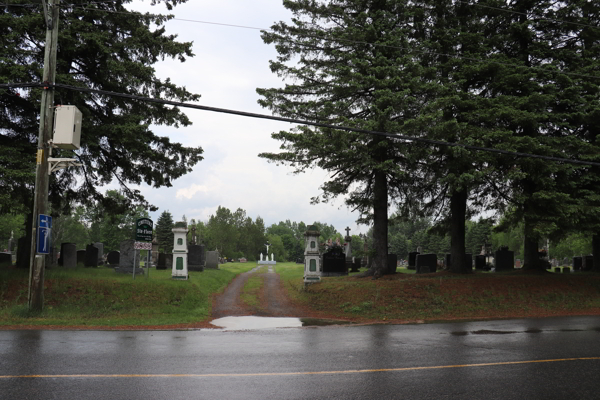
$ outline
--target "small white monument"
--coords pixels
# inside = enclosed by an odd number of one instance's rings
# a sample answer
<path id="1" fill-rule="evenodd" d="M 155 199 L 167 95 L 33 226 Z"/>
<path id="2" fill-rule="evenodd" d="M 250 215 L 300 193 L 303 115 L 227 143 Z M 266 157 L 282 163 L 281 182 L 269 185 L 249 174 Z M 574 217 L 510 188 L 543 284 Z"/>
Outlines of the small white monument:
<path id="1" fill-rule="evenodd" d="M 304 235 L 305 237 L 304 266 L 305 264 L 304 273 L 304 281 L 305 285 L 313 283 L 320 282 L 321 278 L 320 251 L 319 250 L 318 241 L 320 234 L 316 226 L 310 225 Z"/>
<path id="2" fill-rule="evenodd" d="M 276 265 L 276 262 L 273 254 L 271 252 L 270 259 L 269 257 L 268 248 L 269 250 L 270 243 L 267 242 L 265 245 L 267 248 L 267 252 L 263 260 L 263 255 L 264 254 L 260 253 L 260 259 L 258 262 L 259 265 Z"/>
<path id="3" fill-rule="evenodd" d="M 188 280 L 188 261 L 187 236 L 188 231 L 186 222 L 176 222 L 175 227 L 171 230 L 174 234 L 173 260 L 172 265 L 172 279 Z"/>

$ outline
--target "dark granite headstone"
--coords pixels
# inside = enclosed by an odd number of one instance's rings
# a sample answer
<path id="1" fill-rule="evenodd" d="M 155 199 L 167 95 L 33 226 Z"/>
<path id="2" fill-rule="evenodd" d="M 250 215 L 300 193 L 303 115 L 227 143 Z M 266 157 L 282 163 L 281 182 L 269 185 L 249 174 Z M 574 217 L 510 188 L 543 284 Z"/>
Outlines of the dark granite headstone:
<path id="1" fill-rule="evenodd" d="M 167 269 L 166 264 L 166 254 L 164 253 L 159 253 L 158 256 L 157 264 L 156 265 L 156 269 L 161 270 L 165 270 Z"/>
<path id="2" fill-rule="evenodd" d="M 108 265 L 114 266 L 115 265 L 119 265 L 120 256 L 120 252 L 118 251 L 112 251 L 107 254 L 107 261 Z"/>
<path id="3" fill-rule="evenodd" d="M 98 267 L 98 248 L 93 244 L 91 244 L 86 246 L 84 263 L 85 267 Z"/>
<path id="4" fill-rule="evenodd" d="M 12 266 L 12 254 L 9 252 L 1 252 L 0 255 L 0 267 Z"/>
<path id="5" fill-rule="evenodd" d="M 97 248 L 98 251 L 97 252 L 98 257 L 97 264 L 99 266 L 104 264 L 104 247 L 103 243 L 99 242 L 97 242 L 92 245 Z"/>
<path id="6" fill-rule="evenodd" d="M 77 260 L 77 264 L 84 264 L 85 262 L 86 250 L 77 250 L 76 254 Z"/>
<path id="7" fill-rule="evenodd" d="M 188 246 L 188 271 L 204 271 L 203 258 L 203 245 L 197 245 L 193 244 Z"/>
<path id="8" fill-rule="evenodd" d="M 121 242 L 120 247 L 120 251 L 119 266 L 122 267 L 133 268 L 135 252 L 134 247 L 134 239 L 129 239 Z"/>
<path id="9" fill-rule="evenodd" d="M 510 251 L 506 248 L 501 248 L 495 252 L 495 272 L 501 271 L 514 270 L 514 252 Z"/>
<path id="10" fill-rule="evenodd" d="M 416 269 L 416 257 L 421 253 L 417 252 L 411 252 L 409 253 L 408 262 L 408 269 Z"/>
<path id="11" fill-rule="evenodd" d="M 326 277 L 329 276 L 342 276 L 348 274 L 346 263 L 346 258 L 342 246 L 332 245 L 323 255 L 323 261 L 322 276 Z"/>
<path id="12" fill-rule="evenodd" d="M 360 269 L 362 264 L 362 259 L 357 257 L 355 257 L 353 261 L 352 273 L 353 272 L 359 272 Z"/>
<path id="13" fill-rule="evenodd" d="M 467 270 L 472 270 L 473 268 L 473 263 L 472 254 L 470 253 L 465 253 L 465 260 L 464 258 L 465 265 Z M 450 267 L 451 265 L 451 254 L 446 254 L 445 257 L 445 264 L 446 268 Z M 484 257 L 483 260 L 485 266 L 485 256 L 480 257 Z"/>
<path id="14" fill-rule="evenodd" d="M 418 254 L 416 257 L 416 264 L 415 266 L 417 274 L 426 273 L 433 273 L 437 271 L 437 254 Z"/>
<path id="15" fill-rule="evenodd" d="M 209 251 L 207 252 L 206 253 L 206 259 L 205 268 L 210 269 L 218 269 L 219 261 L 219 252 L 217 251 Z"/>
<path id="16" fill-rule="evenodd" d="M 486 265 L 486 256 L 484 255 L 476 255 L 475 258 L 475 269 L 477 270 L 481 270 L 485 269 Z"/>
<path id="17" fill-rule="evenodd" d="M 17 268 L 29 268 L 30 257 L 31 249 L 30 247 L 31 243 L 26 237 L 22 237 L 18 239 L 17 258 Z"/>
<path id="18" fill-rule="evenodd" d="M 583 263 L 583 261 L 582 257 L 573 257 L 573 270 L 576 271 L 582 271 Z"/>
<path id="19" fill-rule="evenodd" d="M 391 274 L 395 274 L 397 269 L 397 265 L 398 259 L 397 254 L 388 254 L 387 257 L 387 263 L 388 273 Z"/>
<path id="20" fill-rule="evenodd" d="M 473 267 L 473 258 L 471 253 L 465 253 L 465 265 L 467 266 L 467 270 L 472 271 Z"/>
<path id="21" fill-rule="evenodd" d="M 593 268 L 593 256 L 589 255 L 587 255 L 582 257 L 582 270 L 585 271 L 591 271 Z"/>
<path id="22" fill-rule="evenodd" d="M 172 269 L 173 261 L 173 254 L 171 253 L 167 254 L 165 254 L 165 263 L 166 269 Z"/>
<path id="23" fill-rule="evenodd" d="M 77 265 L 77 252 L 75 243 L 61 243 L 61 256 L 64 268 L 75 268 Z"/>

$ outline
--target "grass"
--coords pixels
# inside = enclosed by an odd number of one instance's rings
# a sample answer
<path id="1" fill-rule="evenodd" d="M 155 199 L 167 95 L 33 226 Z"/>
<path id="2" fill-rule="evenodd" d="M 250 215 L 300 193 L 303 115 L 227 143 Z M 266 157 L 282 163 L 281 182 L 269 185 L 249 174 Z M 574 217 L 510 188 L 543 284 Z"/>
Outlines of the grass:
<path id="1" fill-rule="evenodd" d="M 7 269 L 0 270 L 0 325 L 53 325 L 74 326 L 78 325 L 99 326 L 144 325 L 163 325 L 201 322 L 209 318 L 211 311 L 211 297 L 213 293 L 221 292 L 237 274 L 250 270 L 255 265 L 251 264 L 230 263 L 222 266 L 217 270 L 206 270 L 202 272 L 190 272 L 190 279 L 186 281 L 171 280 L 171 270 L 151 270 L 149 278 L 138 275 L 134 281 L 130 275 L 118 274 L 108 268 L 77 268 L 70 270 L 59 268 L 47 270 L 45 278 L 45 307 L 41 313 L 31 313 L 27 308 L 27 290 L 28 270 Z"/>
<path id="2" fill-rule="evenodd" d="M 322 278 L 322 282 L 305 287 L 303 283 L 303 266 L 289 263 L 276 266 L 290 297 L 298 302 L 332 318 L 375 320 L 437 320 L 461 318 L 467 319 L 584 314 L 600 314 L 600 275 L 591 273 L 565 274 L 525 274 L 521 271 L 501 273 L 479 273 L 467 275 L 457 275 L 445 273 L 417 275 L 412 271 L 399 268 L 398 274 L 373 281 L 369 278 L 339 277 Z"/>
<path id="3" fill-rule="evenodd" d="M 248 306 L 255 309 L 260 309 L 260 294 L 263 288 L 264 284 L 264 275 L 268 269 L 262 267 L 260 270 L 250 276 L 246 282 L 244 286 L 240 295 L 240 299 Z"/>

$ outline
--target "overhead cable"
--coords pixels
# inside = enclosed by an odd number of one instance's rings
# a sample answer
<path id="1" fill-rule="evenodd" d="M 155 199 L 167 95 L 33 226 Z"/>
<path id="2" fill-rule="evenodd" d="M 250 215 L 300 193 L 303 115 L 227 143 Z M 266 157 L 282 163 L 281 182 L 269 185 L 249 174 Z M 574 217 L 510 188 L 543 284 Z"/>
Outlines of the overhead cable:
<path id="1" fill-rule="evenodd" d="M 411 136 L 383 132 L 310 121 L 242 111 L 198 105 L 194 104 L 147 97 L 103 90 L 62 84 L 36 83 L 25 83 L 21 84 L 0 84 L 0 88 L 31 88 L 35 87 L 54 88 L 61 88 L 81 92 L 93 93 L 135 100 L 214 112 L 246 117 L 262 119 L 326 128 L 380 136 L 391 138 L 432 145 L 463 148 L 469 150 L 487 152 L 512 156 L 515 157 L 540 159 L 551 161 L 582 165 L 600 166 L 600 163 L 575 159 L 548 156 L 484 147 Z"/>

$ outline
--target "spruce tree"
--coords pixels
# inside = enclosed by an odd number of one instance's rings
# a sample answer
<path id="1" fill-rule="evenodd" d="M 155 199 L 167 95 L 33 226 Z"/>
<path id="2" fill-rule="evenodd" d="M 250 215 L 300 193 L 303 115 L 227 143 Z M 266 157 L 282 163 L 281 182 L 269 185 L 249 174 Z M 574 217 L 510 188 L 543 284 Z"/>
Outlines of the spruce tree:
<path id="1" fill-rule="evenodd" d="M 77 106 L 83 115 L 81 149 L 77 152 L 54 150 L 53 157 L 76 157 L 84 167 L 63 169 L 52 174 L 49 196 L 55 210 L 74 202 L 85 204 L 106 200 L 100 187 L 114 181 L 118 182 L 127 200 L 117 214 L 136 203 L 151 208 L 139 191 L 127 187 L 143 183 L 154 187 L 169 186 L 173 180 L 191 171 L 192 167 L 201 160 L 202 149 L 183 146 L 153 132 L 149 125 L 187 126 L 191 123 L 178 107 L 168 107 L 161 104 L 56 88 L 56 103 Z M 86 2 L 74 1 L 59 5 L 60 11 L 56 83 L 178 101 L 193 101 L 200 97 L 166 79 L 157 79 L 153 65 L 166 57 L 183 61 L 192 56 L 192 43 L 176 41 L 176 36 L 165 34 L 164 24 L 171 16 L 131 13 L 125 7 L 132 0 L 116 0 L 104 2 Z M 0 89 L 0 184 L 12 194 L 0 193 L 0 212 L 31 204 L 35 170 L 33 155 L 36 151 L 41 88 Z M 43 65 L 46 28 L 41 5 L 27 0 L 14 0 L 0 8 L 0 83 L 19 83 L 40 82 Z M 169 8 L 186 0 L 163 0 Z"/>
<path id="2" fill-rule="evenodd" d="M 167 210 L 162 212 L 157 221 L 154 228 L 155 232 L 154 236 L 158 242 L 160 250 L 165 253 L 171 253 L 173 249 L 174 239 L 174 235 L 172 231 L 174 226 L 174 222 L 171 213 Z"/>

